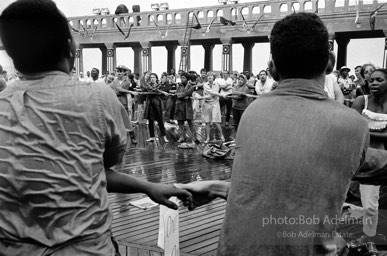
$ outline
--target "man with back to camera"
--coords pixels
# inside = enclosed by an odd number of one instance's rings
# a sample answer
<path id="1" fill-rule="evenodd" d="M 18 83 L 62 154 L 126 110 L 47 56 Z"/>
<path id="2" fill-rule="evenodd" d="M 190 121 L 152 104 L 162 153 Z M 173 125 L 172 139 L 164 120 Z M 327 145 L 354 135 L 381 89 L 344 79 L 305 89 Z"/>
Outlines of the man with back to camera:
<path id="1" fill-rule="evenodd" d="M 328 31 L 316 13 L 294 13 L 275 23 L 270 36 L 270 45 L 272 50 L 274 73 L 279 76 L 279 86 L 273 91 L 263 95 L 252 103 L 245 111 L 241 120 L 236 139 L 236 151 L 232 171 L 231 182 L 219 181 L 204 181 L 178 186 L 187 189 L 193 194 L 194 204 L 184 202 L 191 209 L 209 202 L 218 196 L 227 200 L 226 213 L 220 237 L 217 256 L 236 256 L 240 255 L 269 256 L 333 255 L 334 249 L 339 238 L 335 232 L 336 225 L 341 216 L 341 211 L 351 179 L 361 165 L 369 170 L 378 168 L 386 171 L 386 153 L 372 149 L 368 149 L 369 135 L 367 122 L 353 110 L 328 98 L 324 91 L 325 72 L 328 61 Z M 368 182 L 376 180 L 365 175 L 357 178 L 368 177 Z"/>
<path id="2" fill-rule="evenodd" d="M 150 183 L 112 170 L 111 167 L 121 162 L 127 143 L 126 130 L 129 120 L 124 108 L 110 88 L 104 84 L 96 83 L 83 83 L 72 79 L 69 75 L 74 62 L 75 52 L 75 44 L 70 32 L 67 19 L 51 0 L 18 0 L 7 7 L 0 16 L 0 36 L 6 51 L 13 60 L 16 69 L 20 71 L 20 79 L 8 86 L 0 95 L 0 255 L 107 255 L 111 256 L 116 253 L 111 238 L 112 213 L 109 207 L 108 192 L 129 193 L 145 193 L 154 201 L 176 209 L 176 205 L 167 199 L 171 196 L 189 197 L 189 192 L 175 188 L 171 185 Z"/>

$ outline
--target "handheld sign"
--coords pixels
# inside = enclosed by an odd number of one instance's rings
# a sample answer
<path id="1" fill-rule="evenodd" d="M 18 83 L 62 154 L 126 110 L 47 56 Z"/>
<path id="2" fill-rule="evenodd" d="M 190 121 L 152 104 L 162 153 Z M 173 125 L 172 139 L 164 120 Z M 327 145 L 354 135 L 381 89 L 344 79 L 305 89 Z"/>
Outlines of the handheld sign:
<path id="1" fill-rule="evenodd" d="M 180 256 L 179 243 L 179 210 L 174 210 L 160 204 L 160 211 L 159 232 L 158 241 L 157 245 L 164 250 L 164 256 Z M 177 204 L 177 197 L 173 197 L 169 200 Z"/>

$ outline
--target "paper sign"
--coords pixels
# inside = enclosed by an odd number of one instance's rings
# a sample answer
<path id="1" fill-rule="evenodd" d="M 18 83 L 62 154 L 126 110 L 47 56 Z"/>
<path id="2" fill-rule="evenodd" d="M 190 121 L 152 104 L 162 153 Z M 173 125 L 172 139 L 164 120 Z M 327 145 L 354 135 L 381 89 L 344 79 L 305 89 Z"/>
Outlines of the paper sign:
<path id="1" fill-rule="evenodd" d="M 137 207 L 144 210 L 153 208 L 158 206 L 158 204 L 153 201 L 148 197 L 144 197 L 146 198 L 143 198 L 129 202 L 129 204 Z"/>
<path id="2" fill-rule="evenodd" d="M 164 256 L 179 256 L 179 210 L 174 210 L 162 205 L 160 207 L 159 235 L 158 238 L 158 244 L 157 244 L 160 248 L 164 249 Z M 178 204 L 176 196 L 169 199 L 174 203 Z"/>

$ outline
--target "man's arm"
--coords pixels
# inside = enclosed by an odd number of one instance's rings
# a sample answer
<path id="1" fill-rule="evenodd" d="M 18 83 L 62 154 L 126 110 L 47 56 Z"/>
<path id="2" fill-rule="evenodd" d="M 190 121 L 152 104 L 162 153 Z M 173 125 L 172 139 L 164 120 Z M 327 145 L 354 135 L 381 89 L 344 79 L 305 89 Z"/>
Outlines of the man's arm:
<path id="1" fill-rule="evenodd" d="M 110 169 L 105 169 L 106 176 L 107 182 L 107 188 L 108 192 L 123 193 L 144 193 L 148 195 L 154 202 L 161 204 L 173 209 L 177 209 L 179 207 L 168 199 L 174 195 L 184 202 L 188 202 L 192 201 L 190 193 L 184 189 L 176 188 L 172 185 L 165 184 L 153 183 L 136 178 L 128 174 L 120 173 Z"/>
<path id="2" fill-rule="evenodd" d="M 335 82 L 334 84 L 333 82 L 333 87 L 335 99 L 336 101 L 342 104 L 344 103 L 344 96 L 339 85 Z"/>
<path id="3" fill-rule="evenodd" d="M 354 174 L 353 180 L 358 181 L 363 184 L 378 185 L 387 185 L 387 150 L 381 150 L 372 148 L 368 148 L 365 156 L 364 161 L 355 175 Z"/>
<path id="4" fill-rule="evenodd" d="M 189 210 L 192 210 L 202 205 L 207 204 L 216 198 L 224 198 L 226 201 L 231 187 L 231 183 L 226 181 L 212 180 L 207 181 L 200 181 L 192 183 L 186 184 L 175 184 L 175 187 L 188 190 L 192 195 L 192 200 L 183 200 L 183 204 L 188 207 Z"/>

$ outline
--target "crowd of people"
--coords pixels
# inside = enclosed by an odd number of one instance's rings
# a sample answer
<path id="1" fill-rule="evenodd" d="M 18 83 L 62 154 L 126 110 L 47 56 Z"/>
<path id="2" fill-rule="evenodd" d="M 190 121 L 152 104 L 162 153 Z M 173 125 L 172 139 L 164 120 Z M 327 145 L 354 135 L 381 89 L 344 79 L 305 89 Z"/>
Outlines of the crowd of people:
<path id="1" fill-rule="evenodd" d="M 338 72 L 332 71 L 335 64 L 335 55 L 329 51 L 328 32 L 324 24 L 317 14 L 300 12 L 291 14 L 276 22 L 270 34 L 270 43 L 273 60 L 255 77 L 250 71 L 217 73 L 202 69 L 199 74 L 193 71 L 157 75 L 147 70 L 142 76 L 133 73 L 124 65 L 117 66 L 114 74 L 101 75 L 96 67 L 85 77 L 74 72 L 75 44 L 66 18 L 51 0 L 18 0 L 7 7 L 0 16 L 0 37 L 19 74 L 1 90 L 0 98 L 0 255 L 115 255 L 119 253 L 111 232 L 112 212 L 109 206 L 108 193 L 145 193 L 154 201 L 174 209 L 179 207 L 168 199 L 175 195 L 191 210 L 219 197 L 227 200 L 226 212 L 219 241 L 217 256 L 255 255 L 272 256 L 293 255 L 347 255 L 348 249 L 340 235 L 334 235 L 351 180 L 359 181 L 365 220 L 363 241 L 372 243 L 377 231 L 379 185 L 386 185 L 387 178 L 387 70 L 367 64 L 355 67 L 356 79 L 350 78 L 348 67 L 341 67 Z M 206 142 L 210 141 L 211 124 L 215 125 L 222 141 L 222 107 L 224 114 L 224 125 L 228 127 L 232 116 L 236 133 L 236 145 L 231 181 L 203 181 L 187 184 L 169 184 L 151 183 L 111 169 L 121 162 L 125 153 L 129 134 L 132 144 L 136 143 L 132 122 L 148 120 L 149 142 L 155 141 L 155 120 L 158 124 L 161 138 L 167 143 L 164 122 L 177 122 L 180 133 L 179 142 L 187 140 L 186 121 L 195 141 L 199 141 L 193 120 L 199 115 L 206 129 Z M 2 89 L 7 82 L 7 76 L 0 78 Z"/>

